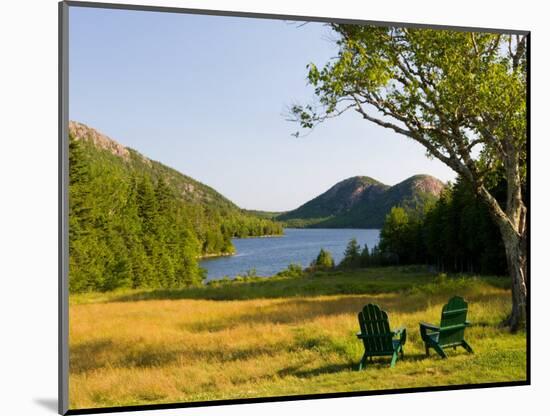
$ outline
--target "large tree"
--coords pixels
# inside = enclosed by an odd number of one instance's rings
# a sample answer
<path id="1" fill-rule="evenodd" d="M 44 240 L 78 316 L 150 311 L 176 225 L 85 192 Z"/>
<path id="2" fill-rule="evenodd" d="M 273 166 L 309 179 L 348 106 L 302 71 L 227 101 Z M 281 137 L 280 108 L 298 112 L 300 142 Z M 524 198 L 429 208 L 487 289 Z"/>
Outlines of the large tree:
<path id="1" fill-rule="evenodd" d="M 332 24 L 339 50 L 337 56 L 319 68 L 313 64 L 308 65 L 308 81 L 315 88 L 316 102 L 305 106 L 295 105 L 291 108 L 292 118 L 307 129 L 352 109 L 368 121 L 407 137 L 423 145 L 429 157 L 435 157 L 454 170 L 470 184 L 475 192 L 488 206 L 502 236 L 507 255 L 508 267 L 512 281 L 513 309 L 507 322 L 514 331 L 525 323 L 526 315 L 527 238 L 526 231 L 527 207 L 522 192 L 526 174 L 526 148 L 527 126 L 526 102 L 527 88 L 527 34 L 501 34 L 444 30 Z M 499 173 L 504 175 L 507 186 L 507 200 L 499 201 L 489 190 L 489 183 Z"/>

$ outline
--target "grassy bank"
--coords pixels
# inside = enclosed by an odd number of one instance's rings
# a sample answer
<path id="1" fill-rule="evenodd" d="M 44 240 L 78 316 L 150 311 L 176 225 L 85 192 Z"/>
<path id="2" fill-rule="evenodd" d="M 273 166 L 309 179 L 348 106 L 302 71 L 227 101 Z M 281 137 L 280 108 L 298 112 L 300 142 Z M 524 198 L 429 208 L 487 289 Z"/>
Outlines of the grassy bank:
<path id="1" fill-rule="evenodd" d="M 386 268 L 347 272 L 331 272 L 296 278 L 251 279 L 235 283 L 220 282 L 204 287 L 173 291 L 130 291 L 70 296 L 70 406 L 74 408 L 285 395 L 520 380 L 526 377 L 525 333 L 511 334 L 497 326 L 510 310 L 510 293 L 505 280 L 490 277 L 440 278 L 418 268 Z M 405 326 L 409 329 L 405 360 L 399 360 L 395 369 L 389 369 L 389 359 L 379 359 L 364 372 L 355 371 L 364 347 L 355 337 L 358 327 L 356 314 L 367 302 L 376 302 L 388 311 L 392 327 Z M 467 332 L 467 338 L 476 352 L 472 357 L 462 350 L 450 351 L 448 360 L 425 356 L 418 331 L 418 321 L 438 322 L 442 306 L 454 293 L 464 296 L 470 303 L 469 319 L 474 324 Z"/>

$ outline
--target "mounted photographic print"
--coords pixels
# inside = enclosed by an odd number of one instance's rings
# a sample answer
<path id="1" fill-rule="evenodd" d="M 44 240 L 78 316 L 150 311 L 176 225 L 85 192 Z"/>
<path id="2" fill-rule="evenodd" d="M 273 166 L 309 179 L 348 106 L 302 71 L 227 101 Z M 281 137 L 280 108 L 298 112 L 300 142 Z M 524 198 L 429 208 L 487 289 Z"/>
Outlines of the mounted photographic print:
<path id="1" fill-rule="evenodd" d="M 529 384 L 529 32 L 285 16 L 77 2 L 60 2 L 60 239 L 60 413 L 67 414 L 334 397 Z"/>

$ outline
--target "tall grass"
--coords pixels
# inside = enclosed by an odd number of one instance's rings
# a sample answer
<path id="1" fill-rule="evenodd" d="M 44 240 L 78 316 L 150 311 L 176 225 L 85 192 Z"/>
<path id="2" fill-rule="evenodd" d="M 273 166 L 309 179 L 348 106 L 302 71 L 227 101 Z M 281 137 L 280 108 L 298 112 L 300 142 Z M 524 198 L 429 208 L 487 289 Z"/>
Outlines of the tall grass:
<path id="1" fill-rule="evenodd" d="M 134 291 L 81 295 L 70 298 L 70 407 L 77 408 L 270 396 L 521 380 L 526 378 L 526 349 L 524 333 L 511 334 L 497 325 L 510 310 L 510 292 L 498 278 L 436 277 L 425 272 L 390 268 L 346 273 L 324 273 L 298 278 L 253 279 L 236 283 L 225 282 L 201 288 L 173 291 Z M 380 358 L 362 372 L 355 371 L 364 348 L 354 335 L 358 329 L 356 314 L 368 302 L 377 303 L 388 312 L 392 327 L 407 326 L 408 334 L 404 360 L 398 361 L 396 368 L 390 370 L 388 359 Z M 454 294 L 462 295 L 470 302 L 469 319 L 473 324 L 465 334 L 476 353 L 470 356 L 463 350 L 450 351 L 448 361 L 435 356 L 425 357 L 418 331 L 418 321 L 438 322 L 443 304 Z"/>

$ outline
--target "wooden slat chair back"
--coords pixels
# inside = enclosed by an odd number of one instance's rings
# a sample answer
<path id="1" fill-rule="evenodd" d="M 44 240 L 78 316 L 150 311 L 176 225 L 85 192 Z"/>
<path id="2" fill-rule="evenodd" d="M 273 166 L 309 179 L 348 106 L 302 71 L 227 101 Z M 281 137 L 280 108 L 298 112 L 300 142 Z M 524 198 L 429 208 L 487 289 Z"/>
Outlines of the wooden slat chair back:
<path id="1" fill-rule="evenodd" d="M 365 367 L 367 359 L 376 356 L 392 356 L 391 368 L 395 365 L 399 353 L 403 354 L 403 346 L 406 341 L 406 332 L 404 328 L 394 331 L 390 330 L 387 313 L 379 308 L 379 306 L 372 304 L 368 304 L 359 312 L 358 316 L 360 331 L 356 336 L 362 340 L 364 346 L 365 352 L 359 366 L 359 370 Z M 392 339 L 397 335 L 401 336 L 399 340 Z"/>
<path id="2" fill-rule="evenodd" d="M 462 297 L 455 296 L 443 307 L 439 335 L 439 342 L 440 346 L 453 346 L 460 345 L 464 339 L 464 333 L 467 326 L 467 319 L 468 305 Z"/>
<path id="3" fill-rule="evenodd" d="M 464 339 L 465 329 L 470 325 L 467 320 L 468 304 L 462 297 L 455 296 L 443 307 L 442 312 L 440 326 L 424 323 L 420 323 L 420 328 L 421 336 L 425 344 L 426 354 L 429 355 L 429 348 L 433 348 L 443 358 L 447 358 L 443 348 L 462 346 L 469 352 L 473 353 L 472 349 Z"/>
<path id="4" fill-rule="evenodd" d="M 386 312 L 382 310 L 376 305 L 367 304 L 359 314 L 359 320 L 361 332 L 366 335 L 363 341 L 371 355 L 386 355 L 393 352 L 393 346 L 392 342 L 393 332 L 391 332 L 388 321 L 388 317 Z"/>

